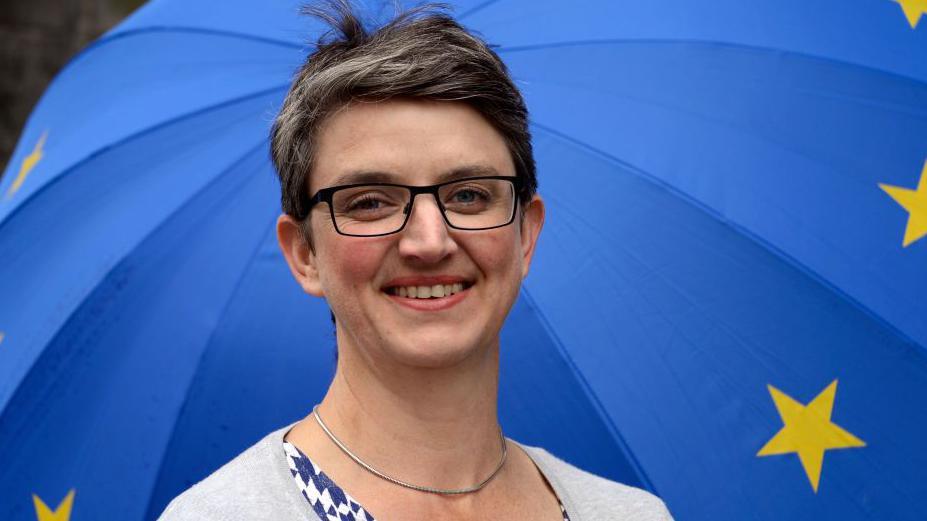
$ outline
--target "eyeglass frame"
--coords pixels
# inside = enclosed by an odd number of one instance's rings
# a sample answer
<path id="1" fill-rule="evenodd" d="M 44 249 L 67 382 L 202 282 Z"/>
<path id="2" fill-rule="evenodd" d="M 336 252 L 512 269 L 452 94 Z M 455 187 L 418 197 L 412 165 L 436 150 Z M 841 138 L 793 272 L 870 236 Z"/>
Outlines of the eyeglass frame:
<path id="1" fill-rule="evenodd" d="M 340 235 L 354 237 L 379 237 L 399 233 L 404 229 L 412 213 L 416 196 L 420 194 L 432 194 L 444 220 L 448 227 L 456 230 L 467 231 L 481 231 L 504 227 L 513 223 L 520 203 L 520 197 L 524 187 L 524 180 L 518 176 L 478 176 L 455 179 L 432 185 L 422 186 L 416 186 L 391 183 L 358 183 L 328 187 L 320 189 L 309 199 L 306 218 L 317 204 L 324 202 L 328 205 L 331 221 L 336 232 Z M 410 195 L 409 202 L 403 210 L 405 217 L 401 226 L 394 231 L 385 233 L 369 235 L 363 234 L 352 234 L 343 232 L 339 229 L 334 213 L 333 199 L 334 193 L 340 190 L 358 187 L 363 186 L 385 186 L 409 189 Z M 476 180 L 505 180 L 512 183 L 514 202 L 511 215 L 508 221 L 499 225 L 481 228 L 463 228 L 453 225 L 447 217 L 447 209 L 440 200 L 438 192 L 441 187 L 462 182 Z"/>

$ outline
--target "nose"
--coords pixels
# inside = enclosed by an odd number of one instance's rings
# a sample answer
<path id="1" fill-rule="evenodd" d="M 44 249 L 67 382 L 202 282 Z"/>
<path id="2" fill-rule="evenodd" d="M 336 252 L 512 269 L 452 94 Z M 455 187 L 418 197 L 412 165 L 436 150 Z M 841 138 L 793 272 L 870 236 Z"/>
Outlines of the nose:
<path id="1" fill-rule="evenodd" d="M 399 252 L 403 257 L 414 258 L 424 263 L 433 264 L 442 260 L 457 251 L 458 246 L 450 234 L 441 210 L 432 194 L 416 194 L 416 197 L 421 196 L 418 200 L 413 200 L 411 206 L 411 214 L 401 234 L 399 245 Z"/>

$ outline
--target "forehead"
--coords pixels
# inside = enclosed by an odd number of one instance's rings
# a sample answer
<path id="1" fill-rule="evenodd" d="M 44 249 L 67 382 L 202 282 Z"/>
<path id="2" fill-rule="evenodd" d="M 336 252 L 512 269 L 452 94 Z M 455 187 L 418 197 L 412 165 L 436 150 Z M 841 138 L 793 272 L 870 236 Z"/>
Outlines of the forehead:
<path id="1" fill-rule="evenodd" d="M 415 185 L 433 184 L 458 175 L 515 175 L 514 164 L 503 137 L 480 113 L 465 103 L 422 100 L 396 99 L 382 102 L 354 102 L 326 119 L 317 135 L 313 168 L 309 181 L 311 193 L 323 187 L 367 181 L 373 179 Z"/>

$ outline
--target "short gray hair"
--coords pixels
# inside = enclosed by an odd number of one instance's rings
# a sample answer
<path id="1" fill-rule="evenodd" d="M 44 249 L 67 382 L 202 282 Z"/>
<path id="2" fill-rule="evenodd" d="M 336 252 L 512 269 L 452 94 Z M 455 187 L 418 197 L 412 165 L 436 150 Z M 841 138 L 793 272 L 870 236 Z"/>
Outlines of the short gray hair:
<path id="1" fill-rule="evenodd" d="M 503 62 L 487 43 L 470 33 L 445 12 L 448 8 L 440 4 L 426 4 L 398 14 L 394 19 L 373 32 L 369 32 L 346 0 L 330 0 L 305 8 L 303 12 L 326 22 L 332 29 L 319 38 L 316 49 L 298 71 L 271 131 L 271 154 L 281 185 L 282 211 L 299 220 L 305 219 L 309 211 L 308 176 L 312 168 L 314 138 L 325 118 L 355 100 L 381 101 L 396 97 L 406 97 L 465 102 L 478 111 L 504 138 L 524 187 L 519 196 L 523 204 L 529 201 L 537 189 L 536 172 L 528 126 L 528 114 L 523 98 L 511 79 Z"/>

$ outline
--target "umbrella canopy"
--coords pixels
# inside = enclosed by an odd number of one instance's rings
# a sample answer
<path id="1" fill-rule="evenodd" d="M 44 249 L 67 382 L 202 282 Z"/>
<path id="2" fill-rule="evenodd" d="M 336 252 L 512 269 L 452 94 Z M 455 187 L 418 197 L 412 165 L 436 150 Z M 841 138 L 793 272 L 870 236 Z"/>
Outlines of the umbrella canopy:
<path id="1" fill-rule="evenodd" d="M 527 99 L 547 219 L 531 273 L 503 332 L 500 414 L 509 437 L 540 445 L 582 468 L 658 492 L 678 519 L 923 519 L 927 514 L 927 407 L 927 237 L 927 24 L 923 2 L 886 0 L 850 6 L 843 2 L 591 2 L 580 5 L 542 0 L 526 4 L 491 0 L 456 4 L 458 18 L 497 46 Z M 306 297 L 291 279 L 272 235 L 280 197 L 266 148 L 270 123 L 320 27 L 298 16 L 295 2 L 160 0 L 149 4 L 70 62 L 35 108 L 0 185 L 0 516 L 6 519 L 154 519 L 174 496 L 271 430 L 302 417 L 323 395 L 334 368 L 334 340 L 325 303 Z M 391 7 L 370 3 L 371 18 L 390 16 Z"/>

